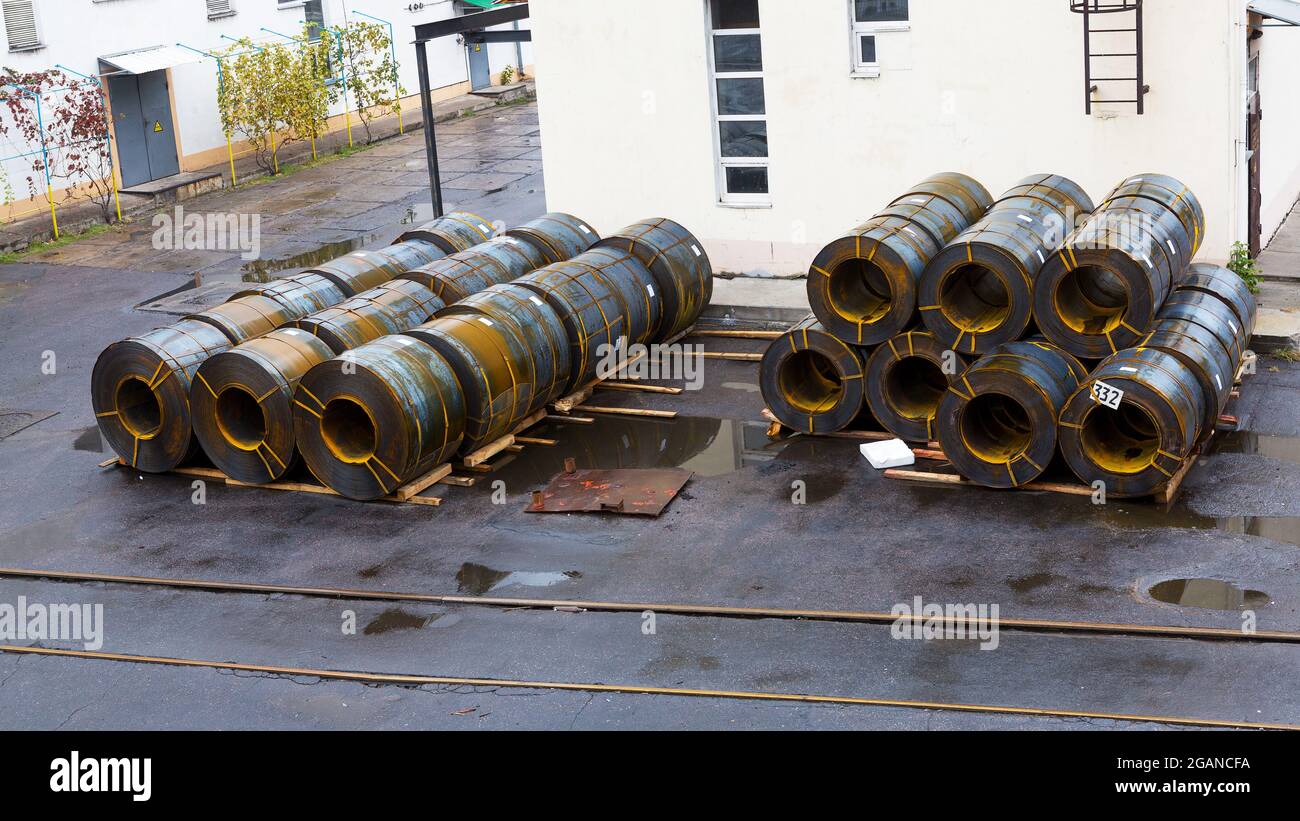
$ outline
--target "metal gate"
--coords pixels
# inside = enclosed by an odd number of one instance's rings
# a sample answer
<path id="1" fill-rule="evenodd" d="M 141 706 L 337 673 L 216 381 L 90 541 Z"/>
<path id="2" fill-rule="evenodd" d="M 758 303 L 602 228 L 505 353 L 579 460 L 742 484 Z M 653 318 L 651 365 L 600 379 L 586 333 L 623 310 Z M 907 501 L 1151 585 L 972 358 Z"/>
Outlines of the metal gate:
<path id="1" fill-rule="evenodd" d="M 491 79 L 487 43 L 466 43 L 469 65 L 469 74 L 471 86 L 471 90 L 477 90 L 491 86 Z"/>
<path id="2" fill-rule="evenodd" d="M 114 122 L 123 187 L 129 187 L 179 173 L 179 168 L 166 71 L 158 70 L 140 74 L 117 75 L 108 77 L 110 100 Z"/>

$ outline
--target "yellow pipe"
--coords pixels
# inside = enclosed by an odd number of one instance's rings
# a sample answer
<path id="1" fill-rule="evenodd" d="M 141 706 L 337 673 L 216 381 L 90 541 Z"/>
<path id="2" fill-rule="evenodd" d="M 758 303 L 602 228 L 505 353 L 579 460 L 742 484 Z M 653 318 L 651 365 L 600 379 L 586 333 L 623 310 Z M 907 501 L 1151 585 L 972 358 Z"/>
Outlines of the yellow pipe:
<path id="1" fill-rule="evenodd" d="M 273 171 L 275 174 L 279 174 L 278 157 L 278 151 L 276 146 L 274 130 L 270 135 L 273 164 Z"/>
<path id="2" fill-rule="evenodd" d="M 227 144 L 232 188 L 237 186 L 237 180 L 235 170 L 233 147 L 231 137 L 228 130 L 225 134 Z"/>
<path id="3" fill-rule="evenodd" d="M 56 208 L 53 196 L 52 185 L 47 183 L 47 197 L 49 204 L 52 221 L 54 239 L 59 239 L 59 230 L 57 220 L 57 215 Z"/>
<path id="4" fill-rule="evenodd" d="M 119 193 L 119 188 L 117 180 L 116 171 L 112 170 L 110 174 L 116 209 L 116 215 L 118 223 L 122 222 L 122 217 Z"/>
<path id="5" fill-rule="evenodd" d="M 399 99 L 397 106 L 397 113 L 399 124 L 399 135 L 404 134 L 404 130 L 400 100 Z"/>
<path id="6" fill-rule="evenodd" d="M 311 147 L 313 162 L 317 159 L 316 139 L 314 135 L 311 138 Z"/>
<path id="7" fill-rule="evenodd" d="M 347 108 L 345 102 L 345 118 L 349 147 L 353 146 L 352 128 L 351 126 L 350 113 Z"/>

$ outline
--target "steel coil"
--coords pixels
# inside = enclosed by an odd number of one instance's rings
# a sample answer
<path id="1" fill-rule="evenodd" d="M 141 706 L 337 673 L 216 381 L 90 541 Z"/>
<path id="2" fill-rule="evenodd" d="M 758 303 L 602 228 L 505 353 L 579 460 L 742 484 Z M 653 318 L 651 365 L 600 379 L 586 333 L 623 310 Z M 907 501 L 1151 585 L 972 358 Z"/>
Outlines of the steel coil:
<path id="1" fill-rule="evenodd" d="M 997 347 L 971 365 L 949 389 L 941 402 L 936 421 L 937 435 L 945 456 L 962 476 L 992 488 L 1013 488 L 1037 479 L 1051 463 L 1057 448 L 1057 414 L 1080 385 L 1077 365 L 1048 346 L 1027 342 L 1011 342 Z"/>
<path id="2" fill-rule="evenodd" d="M 1249 331 L 1239 323 L 1236 313 L 1228 304 L 1215 295 L 1192 290 L 1174 291 L 1157 314 L 1160 319 L 1181 319 L 1201 325 L 1213 333 L 1229 353 L 1235 374 L 1236 364 L 1240 362 L 1249 343 Z"/>
<path id="3" fill-rule="evenodd" d="M 1201 324 L 1177 318 L 1158 319 L 1152 331 L 1142 342 L 1140 347 L 1159 349 L 1175 356 L 1189 368 L 1196 378 L 1204 400 L 1204 415 L 1200 429 L 1200 438 L 1205 440 L 1214 430 L 1219 416 L 1225 408 L 1232 390 L 1235 364 L 1223 338 Z"/>
<path id="4" fill-rule="evenodd" d="M 712 298 L 713 281 L 710 261 L 698 239 L 681 225 L 669 219 L 655 218 L 637 222 L 598 242 L 594 247 L 608 247 L 630 252 L 649 272 L 654 279 L 650 291 L 661 301 L 661 318 L 649 332 L 651 340 L 661 341 L 675 337 L 693 325 Z"/>
<path id="5" fill-rule="evenodd" d="M 866 360 L 865 398 L 873 416 L 884 428 L 904 440 L 914 442 L 929 442 L 935 439 L 934 422 L 940 403 L 949 387 L 969 364 L 931 333 L 920 331 L 911 331 L 892 338 L 874 350 Z"/>
<path id="6" fill-rule="evenodd" d="M 810 306 L 825 330 L 844 341 L 861 346 L 877 344 L 912 327 L 916 321 L 918 284 L 925 267 L 942 248 L 982 215 L 992 201 L 987 192 L 977 181 L 954 173 L 933 176 L 891 203 L 890 207 L 823 248 L 810 266 L 807 288 Z"/>
<path id="7" fill-rule="evenodd" d="M 450 365 L 460 384 L 465 410 L 464 435 L 460 451 L 467 453 L 510 433 L 532 411 L 538 370 L 526 339 L 516 331 L 514 323 L 499 322 L 482 315 L 453 314 L 439 317 L 410 330 L 405 334 L 433 348 Z"/>
<path id="8" fill-rule="evenodd" d="M 484 218 L 469 212 L 452 212 L 401 234 L 395 242 L 400 243 L 415 240 L 432 244 L 447 254 L 457 253 L 485 241 L 493 236 L 494 232 L 492 225 Z"/>
<path id="9" fill-rule="evenodd" d="M 511 325 L 521 338 L 525 339 L 536 369 L 534 395 L 529 411 L 536 411 L 562 396 L 569 382 L 571 366 L 568 338 L 563 321 L 553 308 L 540 296 L 522 285 L 508 283 L 493 286 L 470 296 L 460 302 L 449 305 L 437 312 L 438 317 L 456 314 L 473 314 L 485 316 L 497 322 Z"/>
<path id="10" fill-rule="evenodd" d="M 1134 348 L 1122 350 L 1103 361 L 1071 397 L 1060 412 L 1059 448 L 1071 470 L 1086 484 L 1102 482 L 1108 496 L 1139 497 L 1153 494 L 1177 472 L 1200 435 L 1202 421 L 1205 417 L 1204 400 L 1194 373 L 1175 355 L 1152 348 Z M 1099 381 L 1123 393 L 1116 410 L 1094 400 L 1094 385 Z"/>
<path id="11" fill-rule="evenodd" d="M 568 355 L 570 359 L 570 376 L 564 394 L 586 384 L 596 376 L 600 362 L 613 354 L 622 338 L 628 337 L 628 320 L 624 301 L 607 277 L 592 275 L 593 268 L 587 261 L 588 255 L 599 249 L 594 249 L 572 260 L 553 264 L 519 278 L 516 282 L 546 301 L 563 322 L 568 342 Z"/>
<path id="12" fill-rule="evenodd" d="M 189 398 L 191 381 L 200 364 L 210 356 L 227 350 L 231 344 L 229 338 L 212 323 L 188 319 L 109 345 L 99 356 L 92 371 L 91 399 L 99 429 L 110 446 L 128 465 L 147 472 L 165 472 L 179 465 L 191 452 L 194 444 Z"/>
<path id="13" fill-rule="evenodd" d="M 300 379 L 312 368 L 336 355 L 326 343 L 303 330 L 285 327 L 208 358 L 197 371 L 190 397 L 194 434 L 214 465 L 229 477 L 242 482 L 263 483 L 282 478 L 298 461 L 294 437 L 294 392 Z"/>
<path id="14" fill-rule="evenodd" d="M 864 362 L 867 352 L 843 341 L 826 331 L 814 314 L 810 315 L 769 345 L 760 364 L 760 388 L 769 410 L 786 427 L 806 434 L 827 433 L 844 429 L 861 416 L 865 407 Z"/>
<path id="15" fill-rule="evenodd" d="M 294 314 L 303 315 L 324 309 L 343 301 L 347 296 L 333 280 L 311 271 L 306 271 L 265 284 L 253 286 L 235 293 L 231 298 L 236 299 L 253 295 L 260 295 L 277 301 Z"/>
<path id="16" fill-rule="evenodd" d="M 427 288 L 419 283 L 408 279 L 396 279 L 366 291 L 337 305 L 296 320 L 292 325 L 306 331 L 321 340 L 337 355 L 385 335 L 402 333 L 426 321 L 445 304 Z"/>
<path id="17" fill-rule="evenodd" d="M 562 212 L 551 212 L 508 231 L 504 234 L 530 243 L 545 257 L 545 265 L 573 258 L 592 247 L 600 238 L 596 231 L 579 218 Z"/>
<path id="18" fill-rule="evenodd" d="M 331 279 L 350 297 L 402 275 L 411 270 L 444 258 L 443 252 L 431 244 L 419 242 L 408 242 L 380 249 L 355 251 L 309 270 Z"/>
<path id="19" fill-rule="evenodd" d="M 1201 263 L 1192 264 L 1174 291 L 1196 291 L 1214 295 L 1231 307 L 1238 323 L 1244 330 L 1244 334 L 1247 341 L 1253 332 L 1256 320 L 1257 308 L 1256 300 L 1243 279 L 1234 272 L 1221 266 Z"/>
<path id="20" fill-rule="evenodd" d="M 221 330 L 233 344 L 239 344 L 249 339 L 263 335 L 301 316 L 297 309 L 288 307 L 281 302 L 258 293 L 229 300 L 223 304 L 183 318 L 207 323 Z"/>
<path id="21" fill-rule="evenodd" d="M 1180 181 L 1170 176 L 1158 174 L 1141 174 L 1127 178 L 1116 186 L 1102 201 L 1102 208 L 1115 199 L 1127 197 L 1140 197 L 1160 204 L 1176 215 L 1190 240 L 1192 257 L 1199 252 L 1205 235 L 1205 216 L 1204 211 L 1196 195 Z"/>
<path id="22" fill-rule="evenodd" d="M 458 381 L 450 365 L 432 348 L 408 336 L 385 336 L 313 367 L 301 379 L 294 395 L 294 438 L 307 467 L 318 480 L 343 496 L 355 499 L 375 499 L 424 474 L 453 456 L 462 442 L 465 408 Z"/>
<path id="23" fill-rule="evenodd" d="M 1034 175 L 1021 181 L 1001 197 L 984 216 L 945 245 L 926 266 L 920 280 L 918 296 L 920 315 L 927 328 L 948 347 L 974 356 L 1006 342 L 1017 340 L 1026 332 L 1032 318 L 1034 281 L 1048 258 L 1054 253 L 1075 223 L 1076 215 L 1092 212 L 1092 202 L 1077 184 L 1059 175 Z"/>

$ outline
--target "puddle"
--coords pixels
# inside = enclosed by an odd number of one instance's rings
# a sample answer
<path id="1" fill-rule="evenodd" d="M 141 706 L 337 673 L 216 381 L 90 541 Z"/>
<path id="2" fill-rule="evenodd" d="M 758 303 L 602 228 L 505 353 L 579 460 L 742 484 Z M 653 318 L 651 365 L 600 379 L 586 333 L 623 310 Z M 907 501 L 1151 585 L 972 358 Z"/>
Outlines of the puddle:
<path id="1" fill-rule="evenodd" d="M 1257 455 L 1300 464 L 1300 437 L 1275 436 L 1259 434 L 1243 431 L 1235 431 L 1217 435 L 1211 444 L 1210 454 L 1240 454 Z"/>
<path id="2" fill-rule="evenodd" d="M 761 392 L 760 386 L 756 383 L 740 382 L 722 382 L 721 387 L 725 389 L 738 390 L 753 393 Z"/>
<path id="3" fill-rule="evenodd" d="M 250 261 L 241 266 L 241 281 L 263 283 L 272 281 L 276 272 L 291 269 L 312 267 L 335 259 L 351 252 L 362 248 L 379 236 L 374 234 L 325 244 L 314 249 L 285 257 L 270 259 L 259 259 Z"/>
<path id="4" fill-rule="evenodd" d="M 399 608 L 390 608 L 385 610 L 366 624 L 362 631 L 364 635 L 374 635 L 381 634 L 396 630 L 415 629 L 421 629 L 437 617 L 437 615 L 423 616 L 413 614 Z"/>
<path id="5" fill-rule="evenodd" d="M 1230 583 L 1213 579 L 1173 579 L 1157 583 L 1148 590 L 1148 594 L 1156 601 L 1188 607 L 1233 611 L 1263 607 L 1271 604 L 1271 598 L 1265 592 L 1240 588 Z"/>
<path id="6" fill-rule="evenodd" d="M 104 452 L 103 440 L 98 425 L 93 425 L 84 429 L 82 433 L 74 440 L 73 449 L 79 451 L 102 453 Z"/>
<path id="7" fill-rule="evenodd" d="M 576 570 L 552 572 L 516 571 L 501 571 L 475 563 L 464 563 L 457 573 L 458 592 L 474 595 L 483 595 L 498 588 L 510 586 L 546 587 L 568 580 L 582 578 L 582 573 Z"/>

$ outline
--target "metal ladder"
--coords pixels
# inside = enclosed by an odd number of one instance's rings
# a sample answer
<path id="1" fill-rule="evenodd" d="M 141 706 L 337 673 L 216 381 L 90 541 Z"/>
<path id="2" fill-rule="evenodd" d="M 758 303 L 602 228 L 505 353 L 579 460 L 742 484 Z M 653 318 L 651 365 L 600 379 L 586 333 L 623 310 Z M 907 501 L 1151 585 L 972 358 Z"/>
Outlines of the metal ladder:
<path id="1" fill-rule="evenodd" d="M 1111 104 L 1134 104 L 1138 115 L 1144 114 L 1144 99 L 1150 88 L 1144 82 L 1143 48 L 1142 0 L 1070 0 L 1070 10 L 1084 17 L 1084 53 L 1085 111 L 1091 116 L 1094 103 Z M 1093 60 L 1104 59 L 1112 67 L 1119 58 L 1132 60 L 1132 76 L 1109 76 L 1127 73 L 1123 71 L 1102 72 L 1107 76 L 1098 76 Z M 1094 98 L 1101 90 L 1101 83 L 1112 87 L 1131 83 L 1134 91 L 1132 98 Z M 1118 35 L 1133 34 L 1132 51 L 1124 51 L 1124 45 L 1110 45 L 1125 39 Z M 1101 51 L 1093 52 L 1095 35 L 1107 35 L 1099 39 Z M 1132 19 L 1131 25 L 1123 22 L 1108 24 L 1103 21 Z M 1125 15 L 1118 18 L 1106 18 L 1101 15 Z"/>

